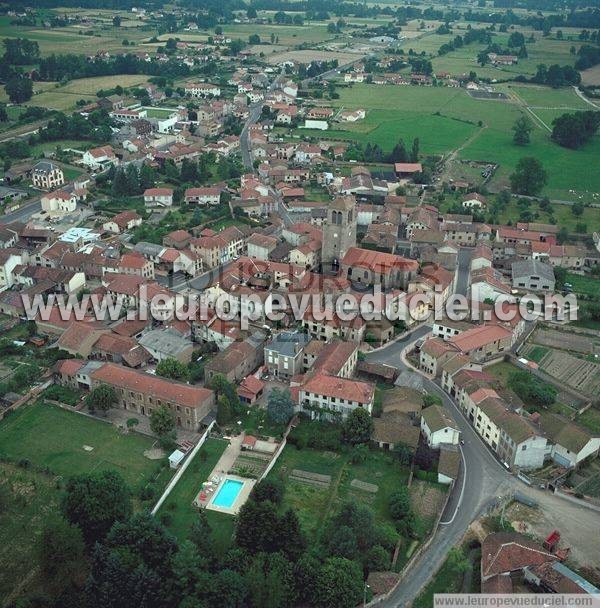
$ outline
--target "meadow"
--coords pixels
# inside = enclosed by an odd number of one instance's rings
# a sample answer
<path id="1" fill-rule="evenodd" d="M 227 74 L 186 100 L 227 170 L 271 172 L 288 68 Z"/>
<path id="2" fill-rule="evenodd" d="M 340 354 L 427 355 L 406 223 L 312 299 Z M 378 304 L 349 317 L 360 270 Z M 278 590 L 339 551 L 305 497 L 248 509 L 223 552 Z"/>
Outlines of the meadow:
<path id="1" fill-rule="evenodd" d="M 49 516 L 59 512 L 62 487 L 65 479 L 74 475 L 112 469 L 120 473 L 134 493 L 150 483 L 161 493 L 172 472 L 168 467 L 164 467 L 164 460 L 149 460 L 143 453 L 154 445 L 154 440 L 136 433 L 123 434 L 110 424 L 62 409 L 57 406 L 39 401 L 16 410 L 0 423 L 0 504 L 0 597 L 3 601 L 26 585 L 29 592 L 43 591 L 37 564 L 37 546 L 42 527 Z"/>
<path id="2" fill-rule="evenodd" d="M 500 169 L 490 188 L 506 186 L 508 177 L 521 157 L 530 156 L 540 158 L 548 174 L 548 183 L 542 194 L 556 199 L 569 200 L 596 201 L 594 195 L 600 191 L 600 173 L 591 170 L 600 155 L 600 137 L 596 136 L 593 140 L 578 150 L 568 150 L 552 142 L 548 130 L 532 119 L 535 127 L 531 135 L 531 144 L 521 147 L 512 143 L 512 126 L 530 102 L 533 106 L 586 108 L 586 104 L 570 89 L 555 89 L 524 86 L 514 87 L 521 100 L 511 99 L 506 101 L 474 99 L 463 89 L 443 87 L 387 86 L 361 84 L 350 87 L 338 87 L 339 99 L 332 101 L 334 105 L 348 109 L 365 108 L 368 112 L 366 119 L 351 126 L 337 125 L 330 134 L 335 137 L 379 144 L 388 152 L 401 136 L 407 144 L 414 137 L 419 137 L 423 153 L 448 154 L 455 150 L 461 159 L 498 163 Z M 503 87 L 506 92 L 512 92 L 512 88 Z M 552 110 L 560 115 L 561 110 Z"/>
<path id="3" fill-rule="evenodd" d="M 39 401 L 18 409 L 0 423 L 0 453 L 15 461 L 26 459 L 38 467 L 49 469 L 53 473 L 64 477 L 97 471 L 110 470 L 118 471 L 132 488 L 143 487 L 154 479 L 160 461 L 148 459 L 143 453 L 153 447 L 154 440 L 136 433 L 124 434 L 108 423 L 62 409 L 57 406 Z"/>

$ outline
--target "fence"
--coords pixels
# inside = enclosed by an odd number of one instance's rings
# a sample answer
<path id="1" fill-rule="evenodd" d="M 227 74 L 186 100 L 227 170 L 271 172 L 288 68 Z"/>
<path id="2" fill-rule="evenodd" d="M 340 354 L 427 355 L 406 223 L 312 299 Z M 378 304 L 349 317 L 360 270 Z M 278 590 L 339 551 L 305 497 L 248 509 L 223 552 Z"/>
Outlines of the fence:
<path id="1" fill-rule="evenodd" d="M 208 437 L 216 421 L 213 421 L 208 427 L 204 434 L 201 437 L 198 442 L 167 486 L 165 490 L 152 510 L 151 515 L 155 515 L 166 499 L 198 452 Z"/>

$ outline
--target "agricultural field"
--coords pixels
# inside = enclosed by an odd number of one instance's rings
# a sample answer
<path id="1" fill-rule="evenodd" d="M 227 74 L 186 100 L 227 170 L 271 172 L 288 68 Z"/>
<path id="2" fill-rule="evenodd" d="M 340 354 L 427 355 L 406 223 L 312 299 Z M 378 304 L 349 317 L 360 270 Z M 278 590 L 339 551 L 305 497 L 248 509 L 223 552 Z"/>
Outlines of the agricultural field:
<path id="1" fill-rule="evenodd" d="M 333 137 L 378 143 L 388 152 L 400 136 L 409 142 L 413 137 L 419 137 L 423 152 L 443 154 L 457 153 L 459 159 L 495 163 L 501 166 L 488 188 L 506 187 L 508 176 L 522 156 L 534 156 L 541 159 L 548 174 L 548 183 L 543 193 L 553 199 L 595 201 L 600 190 L 600 174 L 589 170 L 600 153 L 600 137 L 596 136 L 593 140 L 577 151 L 565 149 L 552 142 L 547 129 L 535 120 L 531 144 L 521 147 L 512 143 L 512 125 L 528 106 L 515 97 L 508 100 L 479 100 L 472 97 L 464 90 L 442 87 L 389 86 L 358 84 L 351 87 L 338 87 L 339 99 L 333 100 L 332 105 L 346 109 L 365 108 L 368 112 L 366 120 L 347 127 L 339 127 L 328 133 Z M 546 107 L 575 107 L 585 110 L 585 103 L 571 90 L 556 90 L 545 88 Z M 518 97 L 531 98 L 537 107 L 541 102 L 539 88 L 518 86 Z M 587 228 L 589 232 L 600 224 L 599 214 L 594 210 L 587 219 L 593 224 Z"/>
<path id="2" fill-rule="evenodd" d="M 600 298 L 600 279 L 584 275 L 580 275 L 572 273 L 568 273 L 567 276 L 566 281 L 572 284 L 574 293 L 586 296 L 593 300 Z"/>
<path id="3" fill-rule="evenodd" d="M 139 86 L 147 82 L 149 77 L 142 75 L 117 75 L 78 79 L 71 81 L 66 84 L 43 82 L 36 82 L 34 86 L 34 96 L 24 105 L 38 106 L 61 111 L 71 110 L 75 108 L 78 101 L 82 99 L 93 101 L 97 99 L 96 94 L 99 90 L 115 88 L 118 84 L 124 88 Z M 0 89 L 0 101 L 6 102 L 7 98 L 4 89 Z"/>
<path id="4" fill-rule="evenodd" d="M 127 39 L 130 43 L 128 49 L 132 49 L 132 45 L 138 44 L 149 37 L 148 32 L 141 31 L 139 27 L 126 27 L 125 20 L 122 28 L 113 28 L 112 23 L 113 12 L 105 23 L 94 24 L 89 27 L 71 26 L 60 28 L 44 28 L 40 26 L 19 26 L 11 25 L 11 17 L 0 16 L 0 37 L 25 37 L 38 43 L 42 57 L 53 54 L 86 54 L 101 49 L 112 51 L 123 50 L 122 40 Z M 83 34 L 88 31 L 92 31 L 93 35 Z"/>

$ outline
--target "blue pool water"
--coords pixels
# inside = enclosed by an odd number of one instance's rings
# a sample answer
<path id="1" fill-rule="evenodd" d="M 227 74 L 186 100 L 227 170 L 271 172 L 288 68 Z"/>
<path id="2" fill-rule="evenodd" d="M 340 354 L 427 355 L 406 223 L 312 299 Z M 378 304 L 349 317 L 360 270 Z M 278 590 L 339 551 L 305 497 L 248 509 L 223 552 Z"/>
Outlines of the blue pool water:
<path id="1" fill-rule="evenodd" d="M 244 484 L 243 482 L 237 480 L 227 479 L 219 489 L 212 502 L 213 505 L 222 507 L 229 508 L 233 505 Z"/>

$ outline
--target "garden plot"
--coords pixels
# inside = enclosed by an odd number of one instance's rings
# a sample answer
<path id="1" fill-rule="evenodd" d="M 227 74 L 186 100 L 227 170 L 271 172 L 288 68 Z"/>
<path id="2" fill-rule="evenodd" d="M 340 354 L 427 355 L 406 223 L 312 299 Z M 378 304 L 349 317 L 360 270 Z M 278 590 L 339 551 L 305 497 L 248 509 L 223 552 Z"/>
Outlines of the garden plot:
<path id="1" fill-rule="evenodd" d="M 259 478 L 265 470 L 271 459 L 271 455 L 247 452 L 242 452 L 236 459 L 232 467 L 230 472 L 245 477 Z"/>
<path id="2" fill-rule="evenodd" d="M 533 337 L 531 341 L 536 344 L 553 348 L 572 351 L 583 354 L 594 354 L 596 347 L 594 341 L 588 337 L 584 335 L 573 334 L 550 329 L 537 329 L 534 333 Z"/>
<path id="3" fill-rule="evenodd" d="M 320 487 L 328 487 L 331 483 L 331 475 L 322 474 L 314 473 L 298 469 L 293 469 L 289 477 L 290 479 L 301 482 L 306 483 Z"/>
<path id="4" fill-rule="evenodd" d="M 414 479 L 410 488 L 410 494 L 411 504 L 413 511 L 432 524 L 440 512 L 446 498 L 446 494 L 444 490 L 441 486 L 437 486 L 425 481 Z"/>
<path id="5" fill-rule="evenodd" d="M 550 350 L 541 360 L 539 364 L 542 370 L 554 378 L 560 383 L 563 383 L 572 388 L 583 393 L 595 396 L 600 392 L 600 365 L 573 356 L 567 353 L 556 350 Z"/>

